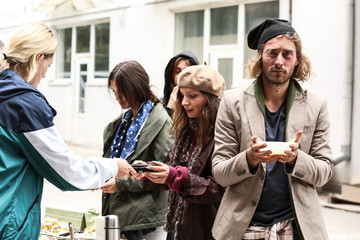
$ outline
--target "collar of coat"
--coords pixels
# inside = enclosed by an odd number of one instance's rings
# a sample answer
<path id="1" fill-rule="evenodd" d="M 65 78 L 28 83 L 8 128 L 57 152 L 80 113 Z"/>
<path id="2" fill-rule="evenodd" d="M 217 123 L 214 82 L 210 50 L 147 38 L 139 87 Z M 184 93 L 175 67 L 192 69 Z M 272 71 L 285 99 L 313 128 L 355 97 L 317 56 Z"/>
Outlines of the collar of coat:
<path id="1" fill-rule="evenodd" d="M 286 103 L 286 124 L 287 126 L 288 117 L 290 110 L 295 98 L 296 91 L 296 87 L 300 87 L 299 82 L 298 84 L 296 80 L 290 78 L 290 81 L 287 92 Z M 261 78 L 257 78 L 254 83 L 254 91 L 257 102 L 258 105 L 262 112 L 264 116 L 264 118 L 266 118 L 265 113 L 265 99 L 262 81 Z"/>

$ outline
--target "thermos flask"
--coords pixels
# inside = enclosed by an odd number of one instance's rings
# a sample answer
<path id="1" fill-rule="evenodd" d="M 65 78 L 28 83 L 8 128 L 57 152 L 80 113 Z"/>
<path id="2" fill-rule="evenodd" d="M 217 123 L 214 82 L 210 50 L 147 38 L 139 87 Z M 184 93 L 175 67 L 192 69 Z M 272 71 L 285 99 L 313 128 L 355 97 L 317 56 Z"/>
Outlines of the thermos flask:
<path id="1" fill-rule="evenodd" d="M 105 216 L 105 240 L 119 240 L 120 238 L 120 230 L 119 219 L 117 215 L 109 215 Z"/>

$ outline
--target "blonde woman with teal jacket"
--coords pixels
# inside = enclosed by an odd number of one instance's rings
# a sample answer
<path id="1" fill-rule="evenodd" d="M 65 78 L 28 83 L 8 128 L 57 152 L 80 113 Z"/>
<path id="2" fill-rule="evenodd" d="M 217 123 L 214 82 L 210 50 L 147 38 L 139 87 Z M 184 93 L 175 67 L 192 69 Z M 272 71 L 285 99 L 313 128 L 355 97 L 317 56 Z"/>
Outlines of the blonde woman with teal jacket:
<path id="1" fill-rule="evenodd" d="M 44 96 L 37 88 L 41 80 L 46 75 L 48 67 L 52 64 L 58 43 L 55 31 L 41 23 L 30 23 L 20 27 L 14 34 L 7 45 L 6 53 L 0 55 L 0 60 L 5 60 L 10 67 L 0 72 L 0 240 L 11 240 L 38 239 L 40 231 L 41 202 L 44 178 L 63 191 L 72 191 L 99 188 L 109 179 L 129 171 L 136 175 L 135 170 L 124 160 L 118 159 L 103 159 L 99 157 L 91 157 L 85 160 L 69 151 L 53 121 L 56 113 Z"/>

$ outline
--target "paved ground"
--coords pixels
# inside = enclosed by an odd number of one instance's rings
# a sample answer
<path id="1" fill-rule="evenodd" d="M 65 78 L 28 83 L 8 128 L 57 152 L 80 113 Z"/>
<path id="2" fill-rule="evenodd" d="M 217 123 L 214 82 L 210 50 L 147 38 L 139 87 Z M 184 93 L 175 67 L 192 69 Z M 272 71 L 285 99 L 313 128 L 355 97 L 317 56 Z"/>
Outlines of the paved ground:
<path id="1" fill-rule="evenodd" d="M 67 192 L 63 192 L 59 190 L 51 184 L 45 181 L 44 186 L 44 191 L 42 203 L 42 212 L 44 215 L 45 207 L 53 207 L 63 209 L 78 211 L 84 211 L 90 208 L 94 208 L 100 211 L 101 209 L 101 191 Z M 330 240 L 360 240 L 360 212 L 347 211 L 336 208 L 331 208 L 323 206 L 322 210 Z M 90 155 L 100 155 L 100 151 L 89 150 L 71 146 L 74 152 L 86 157 Z M 323 194 L 320 195 L 321 202 L 326 202 L 327 196 Z"/>
<path id="2" fill-rule="evenodd" d="M 360 213 L 325 207 L 322 207 L 322 210 L 330 240 L 360 240 Z"/>

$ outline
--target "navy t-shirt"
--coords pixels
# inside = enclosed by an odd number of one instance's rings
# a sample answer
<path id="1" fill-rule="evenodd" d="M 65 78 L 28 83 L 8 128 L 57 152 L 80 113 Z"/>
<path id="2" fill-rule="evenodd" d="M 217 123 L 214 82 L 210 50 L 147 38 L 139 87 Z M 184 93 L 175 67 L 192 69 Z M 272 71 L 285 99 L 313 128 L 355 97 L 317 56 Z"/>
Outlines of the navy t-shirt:
<path id="1" fill-rule="evenodd" d="M 284 170 L 284 164 L 277 161 L 266 164 L 266 176 L 262 193 L 259 203 L 250 224 L 255 225 L 269 226 L 282 221 L 293 217 L 292 207 L 290 197 L 288 178 Z M 270 112 L 267 107 L 265 107 L 266 119 L 265 123 L 266 137 L 266 141 L 285 141 L 286 108 L 285 101 L 276 112 Z"/>

